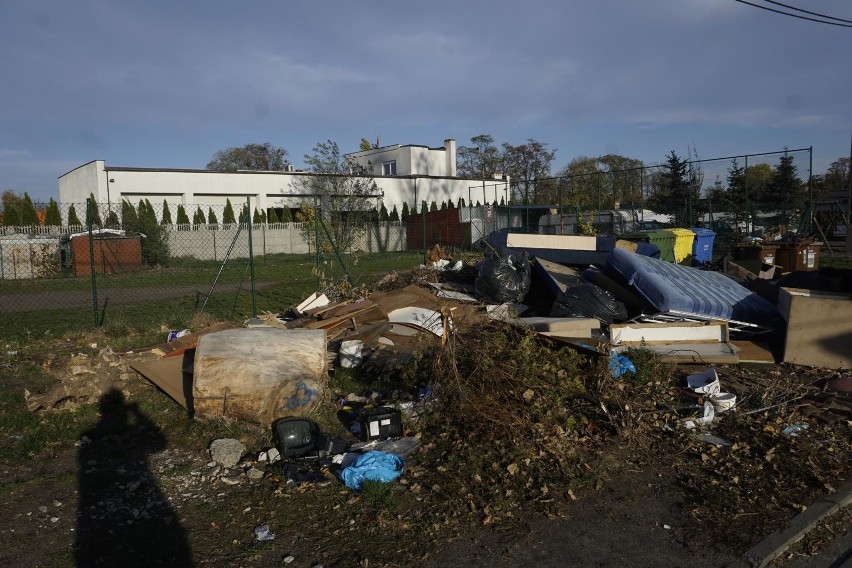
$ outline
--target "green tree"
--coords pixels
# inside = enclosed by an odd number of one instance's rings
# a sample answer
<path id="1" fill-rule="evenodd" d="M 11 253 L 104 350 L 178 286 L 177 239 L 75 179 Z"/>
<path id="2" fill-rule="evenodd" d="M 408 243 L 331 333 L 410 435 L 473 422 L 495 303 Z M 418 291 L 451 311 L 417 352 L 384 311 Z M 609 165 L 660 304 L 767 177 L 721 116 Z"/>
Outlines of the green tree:
<path id="1" fill-rule="evenodd" d="M 130 232 L 137 232 L 139 229 L 139 223 L 136 208 L 126 199 L 121 202 L 121 228 Z"/>
<path id="2" fill-rule="evenodd" d="M 470 138 L 471 146 L 460 146 L 457 151 L 458 158 L 457 171 L 458 176 L 474 179 L 492 179 L 500 167 L 501 163 L 501 157 L 499 149 L 495 146 L 493 137 L 486 134 L 481 134 Z"/>
<path id="3" fill-rule="evenodd" d="M 276 208 L 272 207 L 274 208 L 269 208 L 269 212 L 267 216 L 268 221 L 270 224 L 279 223 L 280 221 Z"/>
<path id="4" fill-rule="evenodd" d="M 537 188 L 536 180 L 550 176 L 551 164 L 555 157 L 555 151 L 547 151 L 547 144 L 530 138 L 526 143 L 516 146 L 506 143 L 502 144 L 503 150 L 501 157 L 502 174 L 509 176 L 512 181 L 512 185 L 519 194 L 520 201 L 525 204 L 539 202 L 536 196 L 530 196 L 530 188 Z"/>
<path id="5" fill-rule="evenodd" d="M 208 219 L 208 223 L 214 227 L 212 228 L 218 228 L 218 220 L 214 210 L 210 206 L 208 209 L 208 213 L 207 217 Z"/>
<path id="6" fill-rule="evenodd" d="M 850 157 L 843 157 L 832 162 L 826 171 L 824 177 L 825 192 L 844 192 L 849 190 L 852 185 L 850 182 Z"/>
<path id="7" fill-rule="evenodd" d="M 205 215 L 203 211 L 199 205 L 196 210 L 193 217 L 192 224 L 196 226 L 206 224 L 206 220 Z"/>
<path id="8" fill-rule="evenodd" d="M 440 204 L 439 210 L 446 210 L 448 206 L 447 207 L 447 202 L 444 200 L 441 205 Z"/>
<path id="9" fill-rule="evenodd" d="M 356 238 L 363 234 L 370 219 L 373 199 L 378 192 L 378 188 L 369 170 L 342 154 L 336 142 L 329 140 L 314 145 L 312 153 L 304 155 L 304 162 L 311 172 L 327 175 L 301 177 L 301 183 L 305 194 L 319 196 L 319 215 L 331 235 L 332 244 L 339 250 L 350 249 Z"/>
<path id="10" fill-rule="evenodd" d="M 803 189 L 803 182 L 799 178 L 793 156 L 788 154 L 785 148 L 785 154 L 779 158 L 779 163 L 775 169 L 770 185 L 770 191 L 780 205 L 781 211 L 781 223 L 785 225 L 790 224 L 805 203 L 807 196 Z"/>
<path id="11" fill-rule="evenodd" d="M 138 231 L 142 235 L 141 244 L 142 261 L 146 264 L 151 266 L 167 264 L 168 259 L 167 230 L 158 222 L 154 208 L 150 201 L 146 199 L 140 201 L 137 210 L 138 224 Z"/>
<path id="12" fill-rule="evenodd" d="M 389 217 L 389 214 L 384 203 L 382 202 L 378 213 L 378 217 L 379 221 L 388 221 Z"/>
<path id="13" fill-rule="evenodd" d="M 93 193 L 90 193 L 90 197 L 87 203 L 87 221 L 90 221 L 94 227 L 102 227 L 103 225 L 100 215 L 99 209 L 99 205 L 96 201 L 94 197 Z"/>
<path id="14" fill-rule="evenodd" d="M 23 199 L 22 197 L 11 190 L 7 190 L 2 193 L 3 216 L 3 226 L 17 226 L 21 225 L 21 207 Z"/>
<path id="15" fill-rule="evenodd" d="M 190 221 L 183 205 L 181 203 L 178 207 L 176 217 L 176 225 L 182 226 L 189 225 Z"/>
<path id="16" fill-rule="evenodd" d="M 44 224 L 47 226 L 61 226 L 62 222 L 61 220 L 61 216 L 57 202 L 51 197 L 45 214 L 45 220 Z"/>
<path id="17" fill-rule="evenodd" d="M 438 211 L 438 207 L 434 199 L 429 207 L 429 211 L 432 212 Z"/>
<path id="18" fill-rule="evenodd" d="M 690 169 L 688 160 L 682 159 L 672 150 L 663 168 L 659 184 L 654 193 L 648 200 L 648 204 L 655 212 L 672 215 L 676 226 L 681 227 L 695 226 L 698 216 L 697 204 L 700 188 L 696 171 Z"/>
<path id="19" fill-rule="evenodd" d="M 411 214 L 409 208 L 408 203 L 406 202 L 404 203 L 403 204 L 401 214 L 401 218 L 404 219 L 410 215 Z"/>
<path id="20" fill-rule="evenodd" d="M 168 203 L 164 198 L 163 205 L 161 224 L 164 225 L 169 225 L 173 224 L 172 217 Z"/>
<path id="21" fill-rule="evenodd" d="M 261 224 L 263 221 L 261 217 L 261 215 L 257 208 L 255 207 L 252 218 L 252 223 L 255 224 Z"/>
<path id="22" fill-rule="evenodd" d="M 391 221 L 398 222 L 400 219 L 400 215 L 396 205 L 394 205 L 389 215 L 389 220 Z"/>
<path id="23" fill-rule="evenodd" d="M 79 218 L 73 204 L 69 206 L 68 215 L 68 226 L 73 227 L 78 227 L 83 225 Z"/>
<path id="24" fill-rule="evenodd" d="M 229 198 L 227 198 L 226 203 L 223 214 L 223 224 L 227 225 L 236 223 L 235 214 L 231 203 Z"/>
<path id="25" fill-rule="evenodd" d="M 218 151 L 214 154 L 213 158 L 207 165 L 207 170 L 220 171 L 256 170 L 263 171 L 284 171 L 289 164 L 287 160 L 287 151 L 283 148 L 273 146 L 268 142 L 260 144 L 250 144 L 240 147 L 233 147 Z"/>
<path id="26" fill-rule="evenodd" d="M 291 210 L 289 207 L 286 206 L 282 208 L 282 212 L 280 216 L 280 222 L 285 223 L 289 223 L 293 222 L 293 218 Z"/>
<path id="27" fill-rule="evenodd" d="M 723 191 L 719 197 L 721 208 L 732 216 L 735 227 L 739 227 L 741 222 L 747 221 L 749 217 L 748 210 L 748 204 L 746 198 L 746 173 L 745 168 L 740 166 L 736 158 L 734 158 L 728 171 L 726 180 L 727 184 L 727 189 Z"/>
<path id="28" fill-rule="evenodd" d="M 26 226 L 37 226 L 40 224 L 38 218 L 35 207 L 30 197 L 27 192 L 25 192 L 22 200 L 20 212 L 21 225 Z"/>
<path id="29" fill-rule="evenodd" d="M 117 214 L 114 210 L 109 210 L 104 226 L 107 228 L 116 229 L 120 228 L 120 222 Z"/>

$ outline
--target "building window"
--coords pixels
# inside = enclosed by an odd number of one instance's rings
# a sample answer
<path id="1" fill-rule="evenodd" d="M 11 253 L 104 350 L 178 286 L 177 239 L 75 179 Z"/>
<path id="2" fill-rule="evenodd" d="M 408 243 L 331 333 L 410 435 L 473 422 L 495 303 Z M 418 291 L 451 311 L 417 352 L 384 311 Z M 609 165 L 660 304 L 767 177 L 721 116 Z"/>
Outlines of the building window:
<path id="1" fill-rule="evenodd" d="M 382 175 L 391 176 L 396 175 L 396 161 L 382 162 Z"/>

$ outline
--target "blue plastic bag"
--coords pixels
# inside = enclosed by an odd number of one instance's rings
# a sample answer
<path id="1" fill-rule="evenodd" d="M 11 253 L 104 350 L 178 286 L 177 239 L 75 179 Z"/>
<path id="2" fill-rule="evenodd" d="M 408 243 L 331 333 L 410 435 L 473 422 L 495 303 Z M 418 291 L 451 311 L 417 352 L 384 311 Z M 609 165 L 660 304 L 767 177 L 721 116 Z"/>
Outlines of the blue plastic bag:
<path id="1" fill-rule="evenodd" d="M 615 378 L 619 378 L 627 372 L 636 373 L 635 365 L 625 356 L 612 353 L 611 354 L 608 365 L 612 376 Z"/>
<path id="2" fill-rule="evenodd" d="M 395 480 L 402 475 L 404 463 L 402 458 L 396 455 L 374 450 L 365 453 L 357 458 L 353 464 L 342 470 L 340 475 L 346 486 L 350 489 L 358 491 L 362 488 L 363 482 L 367 480 L 376 481 L 387 483 Z"/>

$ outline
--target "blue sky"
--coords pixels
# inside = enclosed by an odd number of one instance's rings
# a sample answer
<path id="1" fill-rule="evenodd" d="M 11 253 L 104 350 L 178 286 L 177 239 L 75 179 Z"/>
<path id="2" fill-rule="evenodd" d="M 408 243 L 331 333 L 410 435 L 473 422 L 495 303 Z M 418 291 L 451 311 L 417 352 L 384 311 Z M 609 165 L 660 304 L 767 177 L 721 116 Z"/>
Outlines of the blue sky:
<path id="1" fill-rule="evenodd" d="M 209 1 L 30 0 L 0 3 L 0 190 L 28 191 L 36 201 L 58 196 L 57 178 L 72 168 L 98 158 L 113 166 L 203 168 L 217 149 L 266 141 L 288 149 L 290 161 L 298 166 L 317 142 L 332 139 L 345 151 L 355 151 L 361 137 L 392 143 L 440 146 L 447 137 L 463 145 L 480 132 L 491 134 L 498 143 L 519 144 L 532 137 L 556 149 L 554 172 L 576 157 L 616 153 L 651 163 L 661 163 L 671 149 L 684 156 L 693 144 L 701 159 L 813 146 L 815 174 L 849 152 L 852 123 L 852 30 L 785 17 L 730 0 L 461 1 L 403 2 L 235 2 Z M 852 3 L 838 0 L 785 0 L 787 4 L 852 20 Z"/>

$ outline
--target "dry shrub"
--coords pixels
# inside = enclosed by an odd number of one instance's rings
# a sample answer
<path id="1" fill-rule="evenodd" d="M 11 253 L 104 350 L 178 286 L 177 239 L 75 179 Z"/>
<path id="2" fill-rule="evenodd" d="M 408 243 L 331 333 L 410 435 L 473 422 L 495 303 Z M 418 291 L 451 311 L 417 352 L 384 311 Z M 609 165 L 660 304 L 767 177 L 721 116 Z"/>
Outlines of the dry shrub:
<path id="1" fill-rule="evenodd" d="M 426 443 L 421 463 L 441 464 L 434 473 L 443 485 L 461 486 L 454 497 L 461 500 L 459 510 L 477 514 L 487 525 L 509 515 L 520 501 L 549 501 L 553 491 L 566 488 L 582 471 L 578 450 L 586 436 L 588 420 L 569 411 L 568 401 L 585 393 L 583 375 L 588 372 L 587 358 L 568 348 L 555 349 L 545 344 L 532 332 L 496 323 L 487 323 L 480 326 L 470 326 L 452 336 L 443 348 L 437 349 L 415 362 L 414 374 L 431 385 L 436 396 L 433 411 L 422 426 Z"/>
<path id="2" fill-rule="evenodd" d="M 593 384 L 589 385 L 589 398 L 595 402 L 603 413 L 602 422 L 612 432 L 639 449 L 647 449 L 662 438 L 660 434 L 677 416 L 676 408 L 681 405 L 678 398 L 672 367 L 660 362 L 651 350 L 637 348 L 628 350 L 625 355 L 635 365 L 636 373 L 627 373 L 617 378 L 613 377 L 604 358 L 595 370 Z"/>

